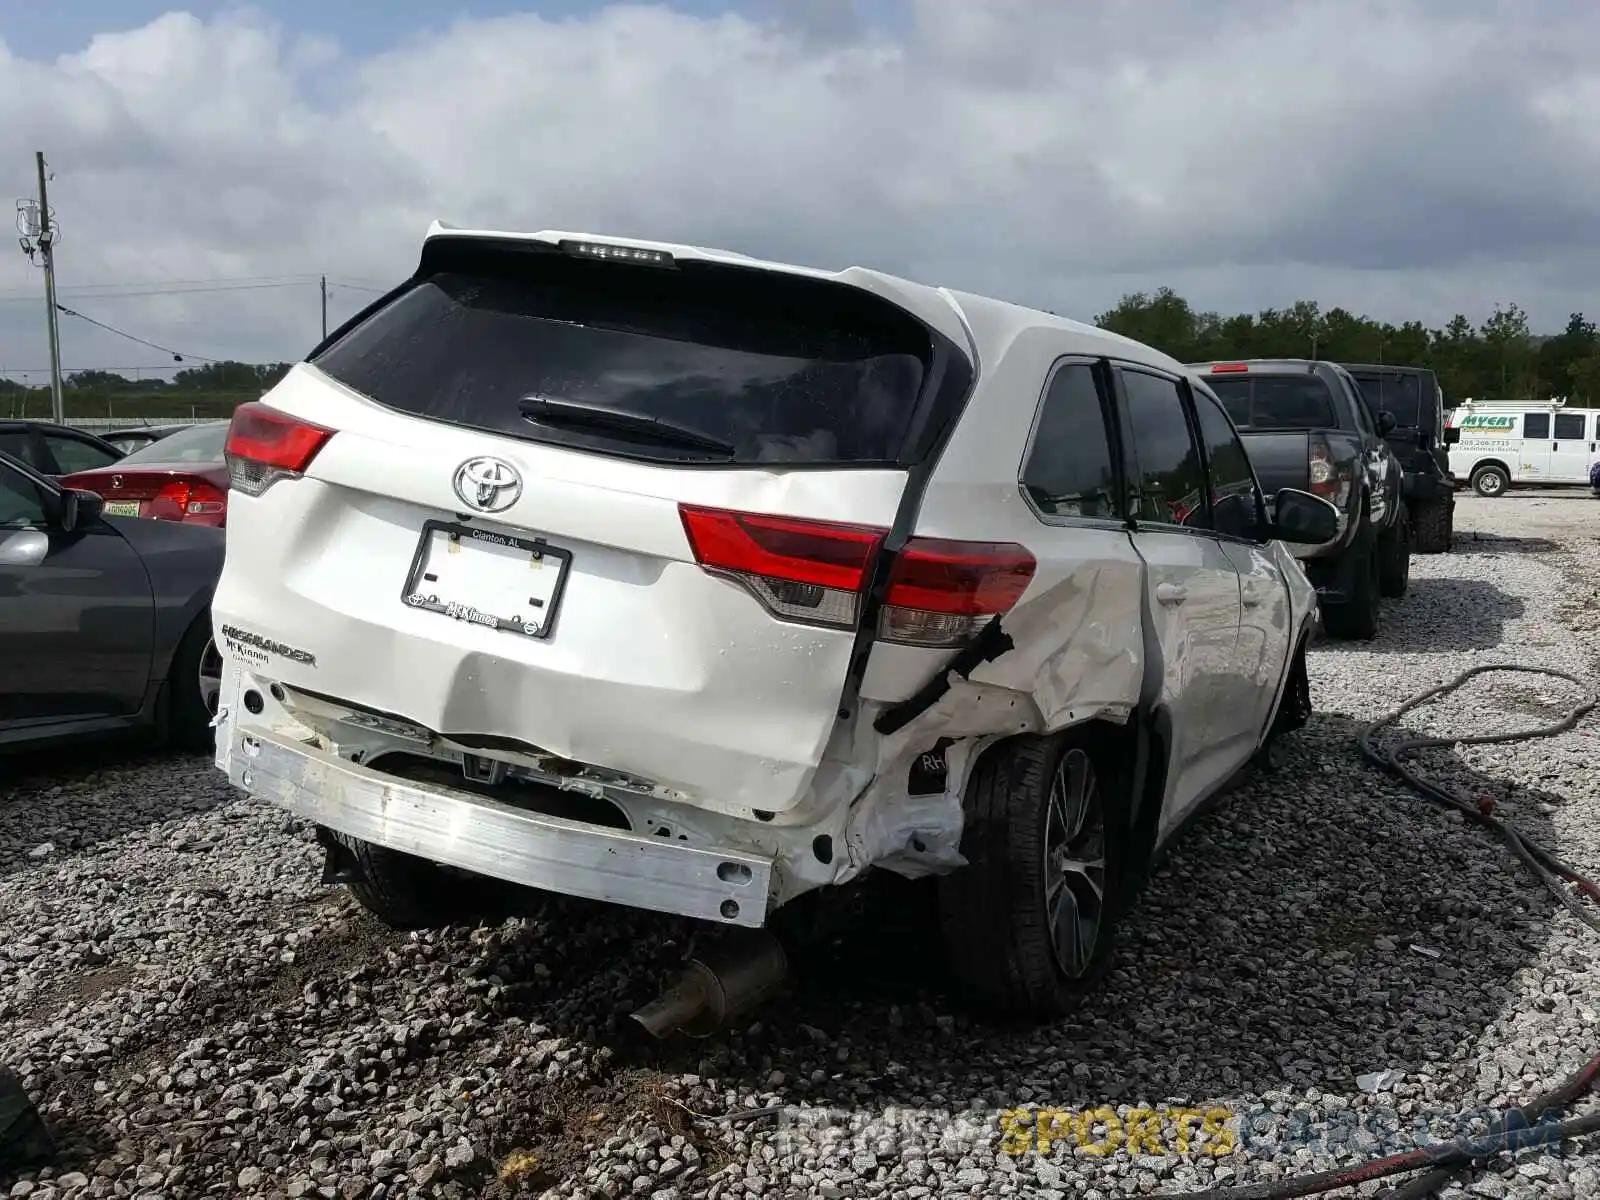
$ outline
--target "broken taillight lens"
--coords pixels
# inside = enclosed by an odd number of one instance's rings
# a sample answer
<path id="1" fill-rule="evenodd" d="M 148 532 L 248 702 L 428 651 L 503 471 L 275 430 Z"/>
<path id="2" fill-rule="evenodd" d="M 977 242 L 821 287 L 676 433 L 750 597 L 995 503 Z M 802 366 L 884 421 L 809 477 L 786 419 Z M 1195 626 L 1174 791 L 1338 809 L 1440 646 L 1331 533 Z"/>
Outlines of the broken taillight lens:
<path id="1" fill-rule="evenodd" d="M 883 640 L 913 645 L 946 646 L 965 643 L 995 617 L 1012 609 L 1031 583 L 1037 565 L 1034 556 L 1022 546 L 1009 543 L 984 543 L 913 537 L 892 567 L 885 603 L 879 613 L 878 636 Z"/>
<path id="2" fill-rule="evenodd" d="M 691 549 L 702 568 L 739 582 L 779 619 L 843 629 L 854 628 L 860 619 L 866 586 L 887 531 L 879 527 L 817 521 L 679 505 Z M 962 644 L 996 616 L 1011 610 L 1031 582 L 1036 564 L 1033 555 L 1020 545 L 912 538 L 896 558 L 878 621 L 877 636 L 886 642 L 942 648 Z"/>
<path id="3" fill-rule="evenodd" d="M 333 434 L 333 430 L 274 409 L 260 402 L 247 402 L 239 406 L 232 416 L 225 447 L 225 457 L 229 468 L 231 489 L 258 497 L 277 480 L 299 477 Z"/>

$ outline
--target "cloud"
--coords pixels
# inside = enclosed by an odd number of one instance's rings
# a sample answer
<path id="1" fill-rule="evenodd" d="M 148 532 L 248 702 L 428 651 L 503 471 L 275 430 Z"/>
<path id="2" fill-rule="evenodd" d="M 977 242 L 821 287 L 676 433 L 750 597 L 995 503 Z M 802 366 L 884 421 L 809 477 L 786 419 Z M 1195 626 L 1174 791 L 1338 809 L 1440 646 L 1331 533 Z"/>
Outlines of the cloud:
<path id="1" fill-rule="evenodd" d="M 365 59 L 247 12 L 204 20 L 173 12 L 139 29 L 100 34 L 80 51 L 46 63 L 0 54 L 0 177 L 19 197 L 33 191 L 32 151 L 45 148 L 55 173 L 51 196 L 64 228 L 60 281 L 72 307 L 167 346 L 211 356 L 271 359 L 301 355 L 319 334 L 318 275 L 332 278 L 334 320 L 371 298 L 341 283 L 384 284 L 409 272 L 428 221 L 580 229 L 686 240 L 831 267 L 860 263 L 1090 318 L 1125 290 L 1173 282 L 1199 305 L 1234 312 L 1308 297 L 1392 318 L 1485 315 L 1496 301 L 1516 299 L 1546 328 L 1586 302 L 1600 261 L 1600 142 L 1594 119 L 1600 76 L 1585 48 L 1600 44 L 1600 11 L 1577 2 L 1190 0 L 908 0 L 903 20 L 873 26 L 846 0 L 781 1 L 754 15 L 693 16 L 660 6 L 616 6 L 582 17 L 465 20 Z M 44 365 L 42 302 L 18 301 L 38 284 L 19 253 L 0 261 L 0 370 Z M 162 356 L 63 318 L 67 366 L 160 364 Z M 305 276 L 302 284 L 144 297 L 81 291 L 88 284 Z"/>

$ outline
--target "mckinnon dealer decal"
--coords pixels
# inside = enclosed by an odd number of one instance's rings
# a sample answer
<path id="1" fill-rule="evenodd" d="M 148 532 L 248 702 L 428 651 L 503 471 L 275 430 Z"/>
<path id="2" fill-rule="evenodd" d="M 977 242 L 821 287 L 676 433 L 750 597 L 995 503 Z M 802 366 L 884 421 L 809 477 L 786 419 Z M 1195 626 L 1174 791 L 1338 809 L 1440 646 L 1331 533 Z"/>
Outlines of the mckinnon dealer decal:
<path id="1" fill-rule="evenodd" d="M 303 665 L 315 667 L 316 658 L 311 652 L 285 644 L 260 634 L 230 625 L 223 625 L 221 632 L 231 651 L 246 659 L 264 663 L 268 655 L 277 655 Z"/>

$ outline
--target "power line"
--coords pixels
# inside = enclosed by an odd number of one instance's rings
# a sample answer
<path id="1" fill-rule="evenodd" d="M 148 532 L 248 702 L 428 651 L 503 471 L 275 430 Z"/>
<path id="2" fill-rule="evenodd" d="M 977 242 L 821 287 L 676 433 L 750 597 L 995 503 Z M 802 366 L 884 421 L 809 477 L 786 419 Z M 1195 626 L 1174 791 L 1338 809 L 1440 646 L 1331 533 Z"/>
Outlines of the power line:
<path id="1" fill-rule="evenodd" d="M 204 363 L 215 363 L 221 360 L 195 355 L 185 355 L 166 347 L 116 328 L 57 303 L 56 309 L 65 314 L 82 320 L 123 338 L 172 355 L 175 361 L 184 361 L 191 360 Z"/>
<path id="2" fill-rule="evenodd" d="M 61 290 L 60 295 L 70 299 L 118 299 L 276 289 L 317 285 L 320 277 L 310 276 L 302 279 L 274 281 L 186 285 L 176 284 L 114 290 L 96 290 L 80 286 Z M 368 286 L 329 278 L 328 287 L 366 293 L 381 294 L 391 289 Z M 24 293 L 0 294 L 0 303 L 13 303 L 37 299 Z"/>
<path id="3" fill-rule="evenodd" d="M 120 373 L 132 372 L 147 375 L 154 375 L 179 371 L 183 368 L 168 366 L 160 366 L 154 367 L 147 365 L 115 366 L 94 365 L 96 366 L 66 366 L 62 368 L 64 375 L 89 372 Z M 0 378 L 9 378 L 17 376 L 37 374 L 48 374 L 50 368 L 46 366 L 30 368 L 16 367 L 0 364 Z M 275 366 L 279 364 L 269 362 L 263 363 L 245 362 L 245 365 L 257 366 L 262 365 Z"/>

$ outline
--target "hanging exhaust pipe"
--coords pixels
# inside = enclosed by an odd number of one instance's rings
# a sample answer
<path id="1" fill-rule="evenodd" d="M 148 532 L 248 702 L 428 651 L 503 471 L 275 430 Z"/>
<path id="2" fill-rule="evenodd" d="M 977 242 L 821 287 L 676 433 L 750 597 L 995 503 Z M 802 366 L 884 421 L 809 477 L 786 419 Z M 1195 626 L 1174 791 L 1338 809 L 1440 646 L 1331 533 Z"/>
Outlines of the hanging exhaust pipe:
<path id="1" fill-rule="evenodd" d="M 677 978 L 659 997 L 632 1014 L 632 1020 L 653 1037 L 661 1040 L 677 1030 L 693 1037 L 706 1037 L 736 1016 L 766 1001 L 781 988 L 788 976 L 788 959 L 779 940 L 766 930 L 740 930 L 711 945 L 691 959 Z"/>

